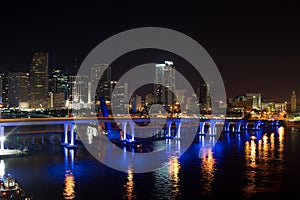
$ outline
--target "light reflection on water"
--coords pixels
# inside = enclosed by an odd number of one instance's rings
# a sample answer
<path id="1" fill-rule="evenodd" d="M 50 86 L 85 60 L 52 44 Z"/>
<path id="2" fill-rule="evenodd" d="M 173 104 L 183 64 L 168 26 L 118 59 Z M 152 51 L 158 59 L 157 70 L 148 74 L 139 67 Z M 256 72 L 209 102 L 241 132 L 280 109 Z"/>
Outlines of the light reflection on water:
<path id="1" fill-rule="evenodd" d="M 201 150 L 202 152 L 201 156 L 202 155 L 201 159 L 202 159 L 201 165 L 202 179 L 202 194 L 210 194 L 212 191 L 212 184 L 213 182 L 215 177 L 215 173 L 217 169 L 215 160 L 213 156 L 213 152 L 212 148 L 202 148 Z"/>
<path id="2" fill-rule="evenodd" d="M 75 199 L 76 195 L 75 197 L 75 182 L 74 177 L 71 171 L 67 170 L 69 171 L 66 171 L 65 180 L 65 186 L 63 194 L 64 198 L 64 199 L 68 200 Z"/>
<path id="3" fill-rule="evenodd" d="M 134 193 L 134 178 L 133 180 L 134 175 L 133 171 L 130 167 L 127 172 L 127 181 L 124 186 L 125 193 L 124 191 L 123 198 L 126 199 L 131 200 L 136 198 L 136 195 Z"/>
<path id="4" fill-rule="evenodd" d="M 246 197 L 250 197 L 258 193 L 275 192 L 280 190 L 281 182 L 283 174 L 284 164 L 283 166 L 284 158 L 284 127 L 280 127 L 275 133 L 266 133 L 257 141 L 254 137 L 249 141 L 245 141 L 245 171 L 246 185 L 243 189 Z"/>
<path id="5" fill-rule="evenodd" d="M 287 166 L 286 161 L 288 157 L 289 149 L 293 149 L 292 145 L 287 145 L 286 141 L 293 141 L 295 147 L 300 141 L 292 138 L 289 129 L 279 128 L 276 132 L 260 134 L 259 132 L 225 133 L 217 146 L 208 145 L 210 141 L 213 145 L 214 137 L 204 140 L 202 135 L 198 143 L 193 144 L 184 159 L 178 155 L 180 140 L 153 141 L 153 150 L 165 149 L 171 151 L 168 160 L 157 170 L 143 174 L 136 174 L 130 167 L 125 173 L 110 169 L 106 166 L 100 163 L 90 155 L 86 151 L 82 146 L 75 150 L 58 147 L 44 152 L 36 153 L 22 159 L 14 158 L 6 160 L 6 169 L 12 170 L 16 176 L 22 178 L 21 182 L 26 186 L 28 191 L 43 199 L 87 199 L 86 194 L 96 195 L 101 194 L 100 199 L 133 199 L 183 199 L 192 194 L 195 199 L 206 199 L 210 197 L 223 196 L 224 191 L 239 195 L 244 199 L 260 193 L 272 193 L 281 192 L 283 183 L 288 190 L 292 185 L 296 185 L 297 181 L 289 182 L 284 182 L 283 171 L 292 166 Z M 103 149 L 100 156 L 111 155 L 117 145 L 109 149 Z M 93 141 L 98 146 L 105 146 L 104 142 L 100 140 Z M 24 173 L 24 169 L 31 170 L 32 174 Z M 297 174 L 290 176 L 296 180 Z M 292 165 L 298 164 L 296 158 Z M 41 174 L 46 178 L 41 180 Z M 128 157 L 124 157 L 124 163 Z M 40 191 L 46 192 L 40 195 Z M 49 156 L 48 151 L 53 153 Z M 126 148 L 121 150 L 126 152 Z"/>
<path id="6" fill-rule="evenodd" d="M 66 172 L 65 174 L 64 185 L 65 183 L 63 194 L 64 199 L 69 200 L 75 199 L 76 195 L 75 194 L 75 178 L 72 172 L 74 169 L 74 149 L 67 150 L 69 149 L 65 148 L 64 149 L 64 155 Z M 71 167 L 68 165 L 71 164 Z"/>

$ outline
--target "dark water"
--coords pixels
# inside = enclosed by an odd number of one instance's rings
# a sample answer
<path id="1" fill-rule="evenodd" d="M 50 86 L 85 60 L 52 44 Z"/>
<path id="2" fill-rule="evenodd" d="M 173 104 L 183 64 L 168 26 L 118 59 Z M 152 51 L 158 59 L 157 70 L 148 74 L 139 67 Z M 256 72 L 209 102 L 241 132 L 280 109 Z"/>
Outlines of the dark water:
<path id="1" fill-rule="evenodd" d="M 106 166 L 97 161 L 82 145 L 75 150 L 67 150 L 57 144 L 46 144 L 45 149 L 31 153 L 28 157 L 8 158 L 4 159 L 5 171 L 16 177 L 27 193 L 33 196 L 36 200 L 59 199 L 219 199 L 223 198 L 238 199 L 289 199 L 290 195 L 300 195 L 300 129 L 288 127 L 282 127 L 273 132 L 247 132 L 239 134 L 233 133 L 224 133 L 213 148 L 201 148 L 201 143 L 194 143 L 184 155 L 179 158 L 175 156 L 169 158 L 169 162 L 159 169 L 153 172 L 136 174 L 129 169 L 127 173 L 117 171 Z"/>

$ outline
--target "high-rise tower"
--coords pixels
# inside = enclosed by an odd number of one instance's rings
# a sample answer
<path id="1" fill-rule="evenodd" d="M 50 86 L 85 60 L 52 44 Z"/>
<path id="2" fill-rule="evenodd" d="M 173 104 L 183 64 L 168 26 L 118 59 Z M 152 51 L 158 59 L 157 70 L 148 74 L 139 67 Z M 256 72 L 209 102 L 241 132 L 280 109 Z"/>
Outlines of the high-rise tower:
<path id="1" fill-rule="evenodd" d="M 166 60 L 164 64 L 156 64 L 155 69 L 154 91 L 154 99 L 155 103 L 159 103 L 163 105 L 164 106 L 172 106 L 175 102 L 175 97 L 174 93 L 176 89 L 175 88 L 175 67 L 173 66 L 173 62 L 167 61 Z"/>
<path id="2" fill-rule="evenodd" d="M 95 93 L 95 97 L 91 97 L 92 101 L 96 100 L 97 101 L 98 101 L 100 96 L 105 98 L 106 101 L 110 101 L 111 99 L 111 89 L 112 91 L 111 82 L 111 67 L 107 64 L 95 64 L 91 69 L 91 91 Z"/>
<path id="3" fill-rule="evenodd" d="M 48 106 L 48 99 L 49 94 L 48 81 L 48 53 L 35 53 L 33 57 L 32 62 L 30 68 L 30 75 L 29 73 L 30 79 L 29 77 L 30 83 L 29 93 L 30 97 L 29 100 L 30 104 L 30 108 L 47 108 Z"/>
<path id="4" fill-rule="evenodd" d="M 291 112 L 295 112 L 297 109 L 297 103 L 296 94 L 295 90 L 292 91 L 291 102 Z"/>
<path id="5" fill-rule="evenodd" d="M 9 106 L 12 107 L 28 108 L 28 100 L 29 102 L 28 94 L 29 86 L 28 88 L 29 74 L 25 72 L 18 72 L 16 73 L 9 73 L 8 76 L 9 76 L 8 83 L 8 94 Z"/>

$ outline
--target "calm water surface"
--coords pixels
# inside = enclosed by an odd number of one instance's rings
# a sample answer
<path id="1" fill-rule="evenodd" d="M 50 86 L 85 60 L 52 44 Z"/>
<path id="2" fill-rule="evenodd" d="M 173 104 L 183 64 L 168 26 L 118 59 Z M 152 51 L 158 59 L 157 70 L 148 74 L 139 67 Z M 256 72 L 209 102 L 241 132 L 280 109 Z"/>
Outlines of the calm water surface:
<path id="1" fill-rule="evenodd" d="M 57 144 L 48 144 L 38 151 L 32 152 L 28 157 L 9 158 L 3 159 L 2 169 L 16 177 L 27 193 L 33 196 L 35 200 L 62 199 L 219 199 L 228 197 L 232 199 L 288 199 L 292 195 L 300 195 L 300 128 L 282 127 L 276 130 L 265 132 L 224 133 L 213 148 L 201 148 L 201 143 L 194 143 L 183 156 L 179 157 L 175 155 L 170 157 L 168 162 L 161 168 L 153 172 L 136 174 L 130 169 L 125 173 L 114 170 L 100 163 L 82 146 L 75 150 L 68 150 Z M 155 145 L 163 146 L 167 143 L 163 141 L 157 141 Z"/>

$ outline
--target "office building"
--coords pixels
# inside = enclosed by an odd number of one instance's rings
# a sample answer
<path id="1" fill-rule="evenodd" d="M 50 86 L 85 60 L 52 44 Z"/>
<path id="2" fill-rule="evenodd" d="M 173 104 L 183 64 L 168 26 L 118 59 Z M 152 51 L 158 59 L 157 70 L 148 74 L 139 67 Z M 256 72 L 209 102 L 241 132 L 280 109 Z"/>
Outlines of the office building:
<path id="1" fill-rule="evenodd" d="M 175 93 L 174 95 L 175 89 L 175 68 L 172 61 L 166 61 L 162 64 L 156 64 L 155 66 L 155 70 L 154 91 L 154 99 L 155 103 L 161 104 L 164 106 L 172 106 L 175 102 Z"/>
<path id="2" fill-rule="evenodd" d="M 49 95 L 48 74 L 48 53 L 35 53 L 33 57 L 32 62 L 30 67 L 29 80 L 30 85 L 29 90 L 29 100 L 30 108 L 36 109 L 37 108 L 48 108 L 49 99 Z"/>

